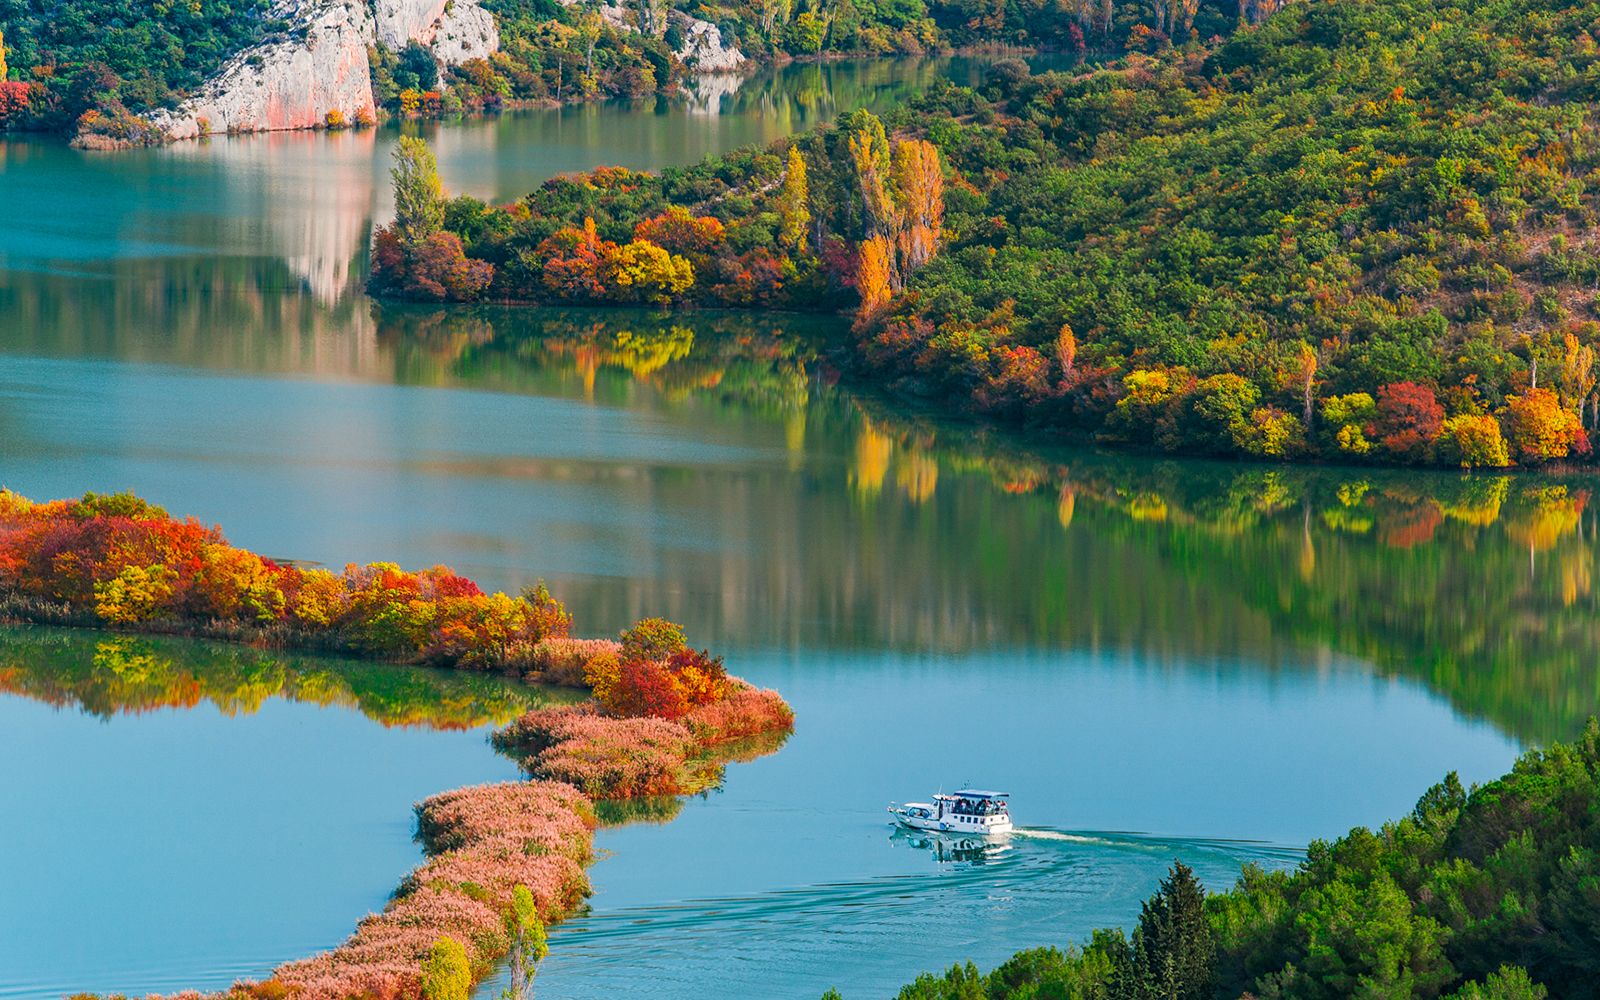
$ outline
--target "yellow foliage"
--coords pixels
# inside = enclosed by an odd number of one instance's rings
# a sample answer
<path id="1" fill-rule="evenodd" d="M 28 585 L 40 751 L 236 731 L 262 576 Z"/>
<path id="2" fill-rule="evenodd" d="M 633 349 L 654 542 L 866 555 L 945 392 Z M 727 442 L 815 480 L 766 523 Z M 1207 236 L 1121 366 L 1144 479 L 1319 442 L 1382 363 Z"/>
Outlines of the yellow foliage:
<path id="1" fill-rule="evenodd" d="M 336 619 L 344 607 L 345 583 L 342 577 L 323 569 L 309 569 L 302 572 L 299 589 L 295 594 L 290 611 L 293 618 L 303 625 L 325 627 Z"/>
<path id="2" fill-rule="evenodd" d="M 96 613 L 108 623 L 128 624 L 149 620 L 156 617 L 172 594 L 172 583 L 177 574 L 171 569 L 160 564 L 148 566 L 126 566 L 115 578 L 94 584 Z"/>
<path id="3" fill-rule="evenodd" d="M 618 248 L 608 261 L 608 276 L 612 284 L 625 293 L 625 297 L 662 304 L 693 286 L 694 282 L 693 268 L 688 260 L 647 241 L 637 239 Z"/>

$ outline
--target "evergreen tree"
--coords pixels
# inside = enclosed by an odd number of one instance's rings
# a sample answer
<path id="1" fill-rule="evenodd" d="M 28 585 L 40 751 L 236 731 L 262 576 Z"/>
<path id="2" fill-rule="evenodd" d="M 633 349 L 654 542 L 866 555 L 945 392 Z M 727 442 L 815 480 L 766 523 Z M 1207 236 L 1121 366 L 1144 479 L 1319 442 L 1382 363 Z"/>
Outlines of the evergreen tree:
<path id="1" fill-rule="evenodd" d="M 1177 861 L 1155 895 L 1143 904 L 1139 922 L 1134 932 L 1130 960 L 1117 978 L 1116 996 L 1125 1000 L 1204 1000 L 1211 997 L 1215 981 L 1216 945 L 1204 909 L 1205 892 L 1190 868 Z"/>

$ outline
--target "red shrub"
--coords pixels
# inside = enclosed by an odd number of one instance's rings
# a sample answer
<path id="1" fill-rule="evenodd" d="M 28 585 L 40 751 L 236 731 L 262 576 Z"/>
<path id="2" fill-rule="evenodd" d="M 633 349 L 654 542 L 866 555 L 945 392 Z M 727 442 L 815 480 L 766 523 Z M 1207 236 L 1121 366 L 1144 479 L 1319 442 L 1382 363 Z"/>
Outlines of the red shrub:
<path id="1" fill-rule="evenodd" d="M 1431 455 L 1434 443 L 1439 437 L 1444 417 L 1443 407 L 1439 404 L 1432 389 L 1414 382 L 1399 382 L 1386 385 L 1378 390 L 1376 402 L 1378 413 L 1370 436 L 1376 437 L 1380 446 L 1396 457 L 1408 461 L 1426 461 Z"/>

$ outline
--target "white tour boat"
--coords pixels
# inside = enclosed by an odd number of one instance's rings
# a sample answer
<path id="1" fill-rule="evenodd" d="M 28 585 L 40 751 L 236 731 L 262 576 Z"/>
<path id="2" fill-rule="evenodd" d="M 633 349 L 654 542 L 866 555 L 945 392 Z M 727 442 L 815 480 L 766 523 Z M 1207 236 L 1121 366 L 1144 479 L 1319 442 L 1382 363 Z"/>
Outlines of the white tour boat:
<path id="1" fill-rule="evenodd" d="M 1006 801 L 1009 793 L 972 789 L 964 789 L 948 794 L 936 794 L 931 803 L 910 802 L 888 807 L 896 823 L 909 829 L 945 833 L 982 836 L 993 836 L 1012 833 L 1013 827 Z"/>

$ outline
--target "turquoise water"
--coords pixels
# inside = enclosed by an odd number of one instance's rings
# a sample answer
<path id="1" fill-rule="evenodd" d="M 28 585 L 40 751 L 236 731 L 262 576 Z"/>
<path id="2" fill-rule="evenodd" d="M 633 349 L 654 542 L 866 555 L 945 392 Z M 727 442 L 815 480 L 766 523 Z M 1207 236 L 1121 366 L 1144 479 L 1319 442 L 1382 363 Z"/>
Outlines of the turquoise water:
<path id="1" fill-rule="evenodd" d="M 968 431 L 901 419 L 844 389 L 811 349 L 839 331 L 826 320 L 376 307 L 359 294 L 366 234 L 383 213 L 386 135 L 257 137 L 104 158 L 30 141 L 0 143 L 0 190 L 38 209 L 0 217 L 0 483 L 38 498 L 126 488 L 225 528 L 234 542 L 280 558 L 447 563 L 493 587 L 549 580 L 588 634 L 610 633 L 645 613 L 673 616 L 741 674 L 781 690 L 798 711 L 797 733 L 779 754 L 730 768 L 725 788 L 687 802 L 674 821 L 602 830 L 592 913 L 557 930 L 538 984 L 541 997 L 816 996 L 833 984 L 852 997 L 886 996 L 921 969 L 1077 938 L 1095 926 L 1128 922 L 1175 856 L 1224 886 L 1243 862 L 1290 864 L 1309 840 L 1400 815 L 1448 769 L 1479 781 L 1504 771 L 1521 745 L 1566 735 L 1600 699 L 1594 674 L 1594 520 L 1583 483 L 1526 484 L 1342 470 L 1281 471 L 1022 449 Z M 70 989 L 144 991 L 216 986 L 338 942 L 414 862 L 409 803 L 433 791 L 509 773 L 475 730 L 385 727 L 350 697 L 326 703 L 269 697 L 256 712 L 223 713 L 212 700 L 104 717 L 49 705 L 34 686 L 0 695 L 0 886 L 0 997 L 32 1000 Z M 510 198 L 554 171 L 611 162 L 656 166 L 781 132 L 952 68 L 902 65 L 781 73 L 706 107 L 588 108 L 438 128 L 446 184 L 487 197 Z M 956 857 L 890 834 L 883 807 L 968 782 L 1009 787 L 1024 833 L 999 857 Z M 29 669 L 71 671 L 98 659 L 84 649 L 52 653 Z"/>

